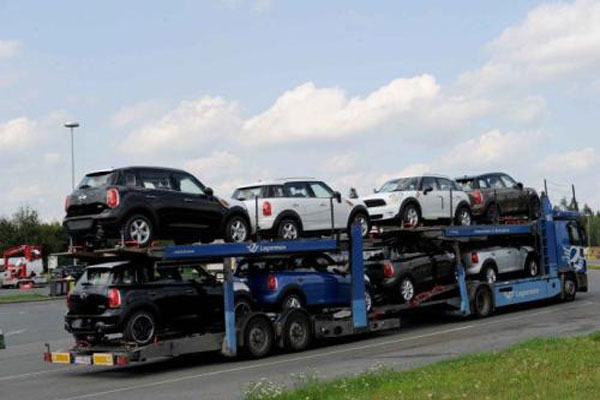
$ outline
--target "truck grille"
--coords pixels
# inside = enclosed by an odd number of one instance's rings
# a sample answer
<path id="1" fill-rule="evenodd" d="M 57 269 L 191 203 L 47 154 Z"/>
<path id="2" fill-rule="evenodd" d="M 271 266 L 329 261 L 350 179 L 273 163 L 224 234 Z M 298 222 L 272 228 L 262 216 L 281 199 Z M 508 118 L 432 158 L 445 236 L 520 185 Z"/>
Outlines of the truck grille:
<path id="1" fill-rule="evenodd" d="M 376 207 L 385 206 L 386 204 L 385 200 L 381 199 L 374 199 L 370 200 L 365 200 L 365 203 L 367 207 L 371 208 Z"/>

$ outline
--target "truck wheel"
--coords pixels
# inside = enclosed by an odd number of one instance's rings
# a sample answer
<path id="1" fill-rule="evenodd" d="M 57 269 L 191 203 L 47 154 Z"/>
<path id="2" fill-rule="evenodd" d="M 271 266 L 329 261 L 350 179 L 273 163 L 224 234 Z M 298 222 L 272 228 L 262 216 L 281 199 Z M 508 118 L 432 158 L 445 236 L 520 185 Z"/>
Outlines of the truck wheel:
<path id="1" fill-rule="evenodd" d="M 289 351 L 297 352 L 305 350 L 310 345 L 311 339 L 311 327 L 309 318 L 302 312 L 294 311 L 288 317 L 285 324 L 283 334 L 284 344 L 285 348 Z"/>
<path id="2" fill-rule="evenodd" d="M 139 214 L 135 214 L 128 219 L 124 226 L 125 236 L 126 240 L 134 241 L 137 242 L 140 247 L 145 247 L 149 246 L 153 239 L 154 235 L 154 230 L 152 222 L 146 216 Z"/>
<path id="3" fill-rule="evenodd" d="M 244 332 L 244 349 L 248 356 L 255 358 L 260 358 L 265 356 L 271 351 L 273 343 L 274 335 L 271 323 L 265 317 L 258 316 L 251 319 L 246 326 Z"/>
<path id="4" fill-rule="evenodd" d="M 562 296 L 565 301 L 572 301 L 575 299 L 577 288 L 577 284 L 572 274 L 568 274 L 564 276 L 563 283 L 562 292 L 563 292 Z"/>
<path id="5" fill-rule="evenodd" d="M 247 241 L 250 235 L 250 229 L 247 222 L 243 217 L 239 216 L 233 216 L 227 221 L 225 229 L 225 233 L 224 238 L 226 242 L 238 243 Z"/>
<path id="6" fill-rule="evenodd" d="M 472 303 L 472 309 L 473 315 L 479 318 L 483 318 L 488 317 L 492 313 L 493 307 L 492 301 L 493 303 L 492 295 L 489 289 L 485 286 L 480 286 L 476 291 Z"/>
<path id="7" fill-rule="evenodd" d="M 139 311 L 135 313 L 127 320 L 123 334 L 125 339 L 128 341 L 134 342 L 138 345 L 142 346 L 151 343 L 155 335 L 156 329 L 156 322 L 154 316 L 150 313 L 146 311 Z"/>
<path id="8" fill-rule="evenodd" d="M 277 237 L 284 240 L 297 240 L 300 236 L 300 229 L 297 222 L 291 219 L 283 219 L 280 223 L 277 229 Z"/>

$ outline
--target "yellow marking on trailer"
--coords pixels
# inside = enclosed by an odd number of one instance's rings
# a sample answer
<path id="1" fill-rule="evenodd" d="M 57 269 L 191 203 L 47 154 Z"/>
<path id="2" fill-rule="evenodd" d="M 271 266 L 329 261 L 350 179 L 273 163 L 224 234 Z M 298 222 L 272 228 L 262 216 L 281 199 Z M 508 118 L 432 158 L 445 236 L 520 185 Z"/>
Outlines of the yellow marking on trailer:
<path id="1" fill-rule="evenodd" d="M 52 354 L 51 352 L 51 361 L 52 363 L 65 364 L 70 364 L 71 362 L 71 357 L 70 353 L 57 353 L 53 352 Z"/>
<path id="2" fill-rule="evenodd" d="M 93 364 L 97 365 L 108 366 L 113 366 L 114 362 L 113 355 L 109 353 L 94 353 L 93 356 Z"/>

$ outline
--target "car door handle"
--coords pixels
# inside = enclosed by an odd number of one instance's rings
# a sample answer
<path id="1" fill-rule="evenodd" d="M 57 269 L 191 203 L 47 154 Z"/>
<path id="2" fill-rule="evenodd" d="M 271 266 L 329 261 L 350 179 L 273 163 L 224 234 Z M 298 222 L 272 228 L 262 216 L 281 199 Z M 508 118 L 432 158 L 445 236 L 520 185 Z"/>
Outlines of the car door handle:
<path id="1" fill-rule="evenodd" d="M 149 290 L 148 295 L 152 296 L 156 296 L 156 292 L 152 291 L 150 291 Z"/>
<path id="2" fill-rule="evenodd" d="M 325 203 L 321 203 L 320 206 L 322 207 L 324 207 L 329 206 Z"/>
<path id="3" fill-rule="evenodd" d="M 189 289 L 185 291 L 185 293 L 190 294 L 195 294 L 195 291 L 191 289 Z"/>
<path id="4" fill-rule="evenodd" d="M 298 203 L 295 203 L 291 205 L 296 208 L 300 206 L 299 205 Z"/>
<path id="5" fill-rule="evenodd" d="M 145 197 L 149 199 L 154 199 L 157 197 L 154 195 L 146 195 Z"/>
<path id="6" fill-rule="evenodd" d="M 194 199 L 186 198 L 184 198 L 184 202 L 191 203 L 189 202 L 194 202 Z"/>

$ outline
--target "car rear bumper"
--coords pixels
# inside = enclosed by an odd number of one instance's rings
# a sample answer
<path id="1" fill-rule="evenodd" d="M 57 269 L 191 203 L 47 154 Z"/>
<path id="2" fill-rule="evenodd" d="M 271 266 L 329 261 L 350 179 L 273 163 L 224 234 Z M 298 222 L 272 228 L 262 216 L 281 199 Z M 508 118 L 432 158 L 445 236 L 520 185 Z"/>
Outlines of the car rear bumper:
<path id="1" fill-rule="evenodd" d="M 65 330 L 73 334 L 106 334 L 117 333 L 121 331 L 121 319 L 119 315 L 105 313 L 100 315 L 65 315 Z"/>
<path id="2" fill-rule="evenodd" d="M 113 233 L 118 232 L 120 224 L 120 216 L 113 210 L 106 210 L 101 213 L 96 215 L 88 215 L 73 217 L 66 217 L 63 222 L 63 225 L 69 235 L 74 236 L 83 236 L 96 234 L 100 229 L 105 232 Z"/>

